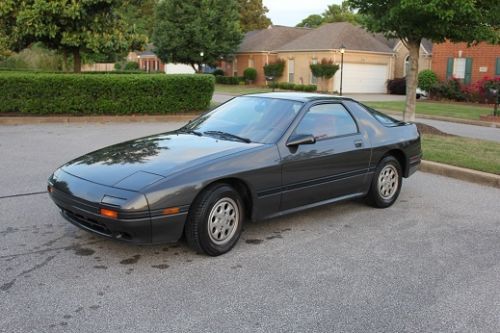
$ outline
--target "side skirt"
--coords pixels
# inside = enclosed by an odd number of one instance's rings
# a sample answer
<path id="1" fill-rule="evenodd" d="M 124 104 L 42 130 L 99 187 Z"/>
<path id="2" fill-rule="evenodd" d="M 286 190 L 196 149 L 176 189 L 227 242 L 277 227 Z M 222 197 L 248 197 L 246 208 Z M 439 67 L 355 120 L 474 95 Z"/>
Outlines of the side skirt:
<path id="1" fill-rule="evenodd" d="M 272 214 L 261 219 L 262 220 L 274 218 L 290 214 L 317 207 L 338 202 L 358 198 L 364 197 L 368 193 L 360 192 L 330 199 L 310 204 L 282 211 Z"/>

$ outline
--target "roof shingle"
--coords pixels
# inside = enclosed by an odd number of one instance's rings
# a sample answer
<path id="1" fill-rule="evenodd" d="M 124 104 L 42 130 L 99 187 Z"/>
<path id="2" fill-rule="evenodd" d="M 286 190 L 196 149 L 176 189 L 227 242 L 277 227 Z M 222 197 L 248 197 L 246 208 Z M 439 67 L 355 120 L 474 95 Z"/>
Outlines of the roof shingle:
<path id="1" fill-rule="evenodd" d="M 373 34 L 360 27 L 347 22 L 337 22 L 323 25 L 296 39 L 277 48 L 276 51 L 298 51 L 321 50 L 334 50 L 339 49 L 343 44 L 347 50 L 365 51 L 387 53 L 392 53 L 393 51 L 388 45 L 375 38 Z"/>
<path id="2" fill-rule="evenodd" d="M 272 51 L 277 49 L 287 43 L 312 31 L 312 29 L 307 28 L 303 28 L 279 26 L 271 26 L 270 28 L 248 32 L 245 36 L 238 50 L 238 53 L 253 52 Z"/>

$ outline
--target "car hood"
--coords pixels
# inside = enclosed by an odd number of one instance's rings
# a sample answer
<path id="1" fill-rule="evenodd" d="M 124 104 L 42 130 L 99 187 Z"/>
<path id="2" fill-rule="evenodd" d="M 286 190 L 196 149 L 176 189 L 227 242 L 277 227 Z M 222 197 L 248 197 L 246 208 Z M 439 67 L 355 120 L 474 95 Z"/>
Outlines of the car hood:
<path id="1" fill-rule="evenodd" d="M 62 166 L 62 170 L 77 177 L 99 184 L 137 191 L 168 176 L 173 173 L 223 156 L 236 153 L 262 145 L 258 143 L 244 143 L 236 141 L 221 140 L 212 137 L 170 132 L 129 141 L 107 147 L 82 156 Z"/>

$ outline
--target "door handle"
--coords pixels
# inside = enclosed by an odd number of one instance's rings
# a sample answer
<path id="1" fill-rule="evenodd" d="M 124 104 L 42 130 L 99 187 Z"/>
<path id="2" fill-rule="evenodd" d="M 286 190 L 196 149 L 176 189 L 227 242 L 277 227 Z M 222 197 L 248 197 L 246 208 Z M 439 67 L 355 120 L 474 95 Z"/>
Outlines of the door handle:
<path id="1" fill-rule="evenodd" d="M 354 143 L 356 148 L 361 148 L 363 145 L 363 141 L 361 140 L 355 140 Z"/>

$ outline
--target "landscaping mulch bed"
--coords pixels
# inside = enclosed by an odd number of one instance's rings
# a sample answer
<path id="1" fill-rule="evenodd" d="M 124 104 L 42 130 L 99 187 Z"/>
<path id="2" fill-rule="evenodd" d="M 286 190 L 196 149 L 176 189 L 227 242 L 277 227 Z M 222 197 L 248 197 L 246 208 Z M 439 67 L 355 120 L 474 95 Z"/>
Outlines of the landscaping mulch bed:
<path id="1" fill-rule="evenodd" d="M 443 132 L 432 126 L 420 123 L 416 123 L 417 127 L 419 131 L 422 135 L 428 134 L 444 136 L 454 136 L 454 135 Z"/>
<path id="2" fill-rule="evenodd" d="M 493 122 L 497 122 L 500 123 L 500 116 L 488 115 L 486 116 L 480 116 L 480 120 L 485 121 Z"/>

